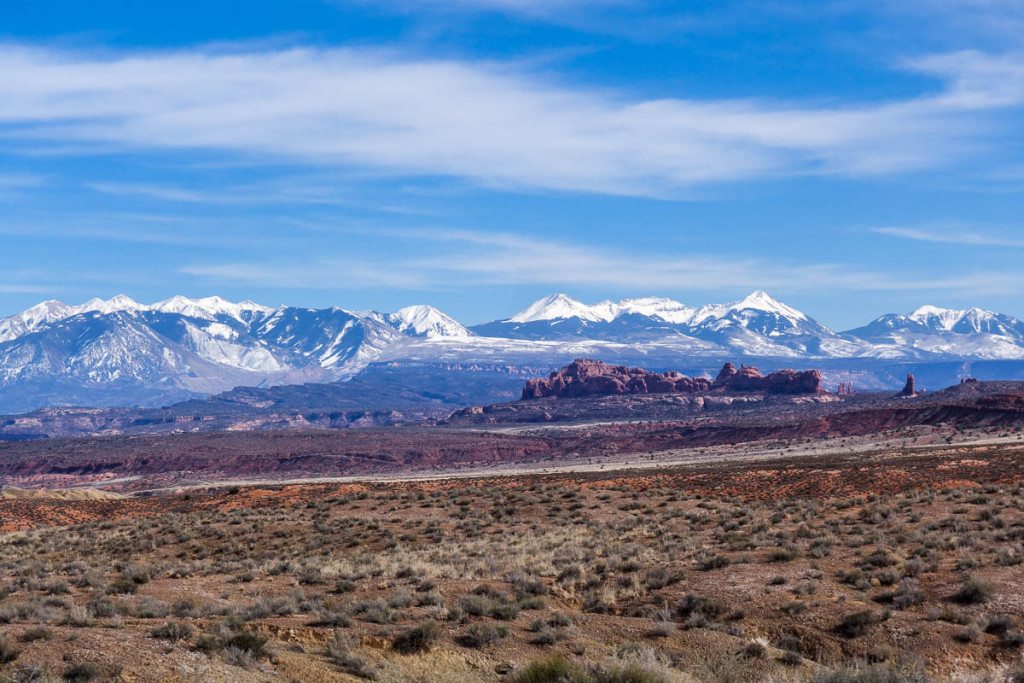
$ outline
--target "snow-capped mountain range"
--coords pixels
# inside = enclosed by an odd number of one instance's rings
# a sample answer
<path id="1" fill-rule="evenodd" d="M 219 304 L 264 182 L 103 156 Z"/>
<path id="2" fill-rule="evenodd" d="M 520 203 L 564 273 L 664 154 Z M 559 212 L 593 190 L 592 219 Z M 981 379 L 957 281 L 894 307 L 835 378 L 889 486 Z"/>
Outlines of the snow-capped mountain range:
<path id="1" fill-rule="evenodd" d="M 1024 321 L 982 309 L 952 310 L 926 306 L 908 314 L 887 314 L 860 328 L 838 333 L 760 290 L 734 303 L 690 306 L 665 298 L 650 297 L 586 304 L 560 293 L 543 298 L 513 316 L 468 328 L 433 307 L 417 304 L 392 313 L 287 307 L 274 308 L 247 301 L 236 304 L 216 296 L 196 300 L 178 296 L 147 306 L 122 295 L 107 300 L 95 299 L 76 306 L 50 300 L 0 321 L 0 410 L 51 405 L 164 404 L 174 400 L 218 392 L 237 386 L 346 380 L 376 361 L 482 362 L 515 365 L 555 365 L 578 356 L 665 366 L 683 359 L 765 359 L 881 359 L 893 361 L 1024 360 Z"/>

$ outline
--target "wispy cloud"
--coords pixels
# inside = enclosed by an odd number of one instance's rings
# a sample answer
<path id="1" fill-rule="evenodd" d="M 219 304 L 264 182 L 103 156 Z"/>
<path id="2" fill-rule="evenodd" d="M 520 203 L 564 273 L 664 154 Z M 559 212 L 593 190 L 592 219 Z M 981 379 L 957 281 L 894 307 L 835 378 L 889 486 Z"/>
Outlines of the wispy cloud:
<path id="1" fill-rule="evenodd" d="M 0 293 L 5 294 L 37 294 L 47 292 L 50 288 L 39 285 L 33 285 L 25 284 L 0 282 Z"/>
<path id="2" fill-rule="evenodd" d="M 46 180 L 44 176 L 27 174 L 0 174 L 0 189 L 10 189 L 35 188 L 44 185 Z"/>
<path id="3" fill-rule="evenodd" d="M 578 244 L 505 233 L 436 229 L 428 230 L 377 230 L 378 237 L 400 240 L 422 255 L 397 257 L 379 250 L 353 253 L 298 263 L 288 261 L 197 264 L 184 267 L 181 272 L 210 281 L 237 285 L 313 289 L 392 287 L 402 289 L 445 290 L 497 285 L 546 285 L 554 287 L 596 287 L 645 292 L 739 290 L 765 288 L 783 293 L 916 291 L 971 294 L 1006 294 L 1024 288 L 1024 273 L 970 272 L 954 278 L 934 278 L 912 273 L 893 273 L 829 263 L 798 264 L 750 257 L 724 257 L 716 254 L 658 255 L 631 254 Z"/>
<path id="4" fill-rule="evenodd" d="M 91 182 L 84 185 L 88 189 L 108 195 L 137 197 L 171 203 L 198 204 L 258 205 L 271 204 L 303 204 L 341 206 L 362 209 L 375 212 L 421 215 L 430 215 L 438 213 L 392 201 L 378 203 L 348 196 L 355 193 L 349 188 L 314 177 L 301 178 L 286 178 L 242 186 L 225 186 L 210 190 L 199 190 L 172 185 L 155 183 Z"/>
<path id="5" fill-rule="evenodd" d="M 821 172 L 856 177 L 933 168 L 962 157 L 999 130 L 984 114 L 1024 104 L 1024 58 L 971 53 L 917 60 L 908 67 L 933 76 L 940 87 L 934 94 L 880 103 L 815 106 L 803 103 L 732 99 L 643 99 L 624 93 L 573 87 L 550 75 L 496 62 L 419 59 L 384 51 L 361 49 L 231 51 L 198 49 L 99 56 L 11 45 L 0 47 L 0 134 L 12 143 L 29 140 L 62 146 L 167 150 L 209 150 L 273 162 L 303 163 L 320 167 L 367 168 L 390 174 L 458 177 L 484 186 L 672 197 L 691 185 Z M 177 197 L 188 202 L 193 195 L 183 191 Z"/>
<path id="6" fill-rule="evenodd" d="M 941 230 L 899 227 L 878 227 L 871 230 L 875 233 L 910 240 L 942 244 L 982 246 L 1024 248 L 1024 240 L 997 236 L 978 232 L 973 228 L 964 226 L 953 229 L 941 229 Z"/>

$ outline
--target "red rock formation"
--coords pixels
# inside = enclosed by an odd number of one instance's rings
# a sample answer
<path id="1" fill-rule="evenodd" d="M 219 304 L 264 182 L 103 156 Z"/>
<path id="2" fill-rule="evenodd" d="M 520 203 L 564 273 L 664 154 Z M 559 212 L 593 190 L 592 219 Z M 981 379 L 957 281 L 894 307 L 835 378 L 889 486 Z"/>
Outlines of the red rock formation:
<path id="1" fill-rule="evenodd" d="M 821 376 L 819 370 L 797 371 L 788 369 L 777 371 L 764 377 L 756 367 L 741 365 L 737 371 L 731 363 L 727 363 L 720 373 L 712 388 L 740 392 L 762 392 L 772 394 L 813 394 L 821 392 Z"/>
<path id="2" fill-rule="evenodd" d="M 677 372 L 655 373 L 638 368 L 610 365 L 597 361 L 585 359 L 578 359 L 546 378 L 527 381 L 521 398 L 528 399 L 553 396 L 562 397 L 577 397 L 594 395 L 641 394 L 656 393 L 696 393 L 706 391 L 712 386 L 706 378 L 690 378 Z"/>
<path id="3" fill-rule="evenodd" d="M 917 395 L 915 389 L 915 379 L 913 374 L 908 374 L 907 377 L 906 383 L 899 395 L 901 397 L 913 397 Z"/>
<path id="4" fill-rule="evenodd" d="M 529 380 L 522 393 L 522 399 L 553 397 L 578 397 L 594 395 L 643 394 L 656 393 L 702 393 L 714 390 L 745 392 L 762 392 L 774 394 L 812 394 L 821 392 L 821 376 L 817 370 L 803 371 L 784 370 L 763 376 L 757 368 L 743 365 L 737 370 L 732 363 L 726 363 L 713 383 L 703 378 L 690 378 L 677 372 L 655 373 L 638 368 L 608 365 L 598 361 L 578 359 L 545 379 Z"/>

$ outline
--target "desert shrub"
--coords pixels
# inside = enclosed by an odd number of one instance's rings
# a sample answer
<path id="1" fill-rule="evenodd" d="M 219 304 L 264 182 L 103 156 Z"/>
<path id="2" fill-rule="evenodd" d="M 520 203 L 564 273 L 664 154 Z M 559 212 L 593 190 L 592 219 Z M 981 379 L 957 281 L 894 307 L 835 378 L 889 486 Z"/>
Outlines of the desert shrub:
<path id="1" fill-rule="evenodd" d="M 41 626 L 28 629 L 22 634 L 21 638 L 22 642 L 33 642 L 39 640 L 47 640 L 52 637 L 52 633 L 48 628 Z"/>
<path id="2" fill-rule="evenodd" d="M 139 584 L 129 579 L 121 577 L 108 584 L 107 591 L 110 594 L 133 594 L 138 592 Z"/>
<path id="3" fill-rule="evenodd" d="M 528 596 L 543 596 L 550 594 L 550 589 L 542 580 L 519 576 L 512 578 L 511 582 L 519 599 Z"/>
<path id="4" fill-rule="evenodd" d="M 976 642 L 982 636 L 982 630 L 977 624 L 971 623 L 956 632 L 953 637 L 959 642 L 966 643 Z"/>
<path id="5" fill-rule="evenodd" d="M 177 641 L 190 639 L 194 632 L 193 626 L 185 622 L 168 622 L 155 628 L 150 632 L 153 638 Z"/>
<path id="6" fill-rule="evenodd" d="M 679 572 L 672 572 L 666 567 L 656 567 L 644 573 L 643 584 L 648 590 L 657 590 L 676 583 L 685 578 L 685 573 Z"/>
<path id="7" fill-rule="evenodd" d="M 4 635 L 0 635 L 0 664 L 7 664 L 12 662 L 20 656 L 20 651 L 8 638 L 5 633 Z"/>
<path id="8" fill-rule="evenodd" d="M 223 651 L 225 661 L 231 665 L 246 669 L 252 668 L 257 665 L 258 659 L 252 651 L 232 646 L 226 646 Z"/>
<path id="9" fill-rule="evenodd" d="M 841 572 L 838 577 L 840 582 L 854 587 L 860 590 L 867 590 L 872 585 L 869 577 L 862 570 L 852 570 L 848 572 Z"/>
<path id="10" fill-rule="evenodd" d="M 915 577 L 919 576 L 924 570 L 924 562 L 918 558 L 912 558 L 904 562 L 902 566 L 903 568 L 903 573 L 908 576 Z"/>
<path id="11" fill-rule="evenodd" d="M 553 645 L 568 638 L 568 635 L 564 629 L 553 627 L 545 622 L 535 623 L 534 634 L 530 642 L 537 645 Z"/>
<path id="12" fill-rule="evenodd" d="M 97 679 L 100 675 L 99 667 L 95 663 L 89 662 L 81 662 L 83 663 L 71 664 L 64 671 L 63 676 L 66 681 L 77 683 L 91 681 Z"/>
<path id="13" fill-rule="evenodd" d="M 392 645 L 395 650 L 403 654 L 415 654 L 427 651 L 440 639 L 442 631 L 440 626 L 434 621 L 428 621 L 413 627 L 403 630 L 394 635 L 392 639 Z"/>
<path id="14" fill-rule="evenodd" d="M 897 609 L 903 610 L 913 606 L 919 605 L 925 603 L 925 596 L 923 592 L 918 589 L 917 582 L 913 579 L 905 578 L 897 590 L 886 590 L 873 598 L 876 602 L 892 604 Z"/>
<path id="15" fill-rule="evenodd" d="M 269 657 L 270 654 L 267 648 L 268 638 L 252 631 L 241 631 L 231 635 L 222 641 L 223 648 L 226 652 L 230 650 L 240 653 L 248 653 L 248 656 L 255 660 Z"/>
<path id="16" fill-rule="evenodd" d="M 945 606 L 940 609 L 938 608 L 931 609 L 927 615 L 930 619 L 943 621 L 954 624 L 965 625 L 971 620 L 968 616 L 950 606 Z"/>
<path id="17" fill-rule="evenodd" d="M 117 607 L 111 599 L 104 596 L 100 596 L 90 602 L 89 607 L 96 618 L 108 618 L 117 615 Z"/>
<path id="18" fill-rule="evenodd" d="M 312 623 L 316 626 L 323 626 L 342 627 L 347 628 L 352 626 L 352 619 L 345 609 L 335 606 L 324 605 L 318 608 L 315 612 L 315 617 Z"/>
<path id="19" fill-rule="evenodd" d="M 782 606 L 781 610 L 787 614 L 794 616 L 803 613 L 808 607 L 806 602 L 795 600 L 788 603 Z"/>
<path id="20" fill-rule="evenodd" d="M 1015 627 L 1013 619 L 1007 615 L 995 615 L 987 620 L 985 627 L 985 633 L 1001 636 Z"/>
<path id="21" fill-rule="evenodd" d="M 496 645 L 500 644 L 502 638 L 497 628 L 488 624 L 473 624 L 468 628 L 467 632 L 458 638 L 458 642 L 462 645 L 466 647 L 479 649 L 491 645 Z"/>
<path id="22" fill-rule="evenodd" d="M 843 637 L 852 638 L 861 636 L 865 634 L 870 626 L 877 622 L 878 620 L 875 614 L 868 610 L 863 610 L 846 615 L 835 628 L 836 632 Z"/>
<path id="23" fill-rule="evenodd" d="M 897 571 L 893 569 L 884 569 L 875 572 L 874 579 L 878 581 L 878 583 L 884 586 L 891 586 L 901 579 L 901 574 Z"/>
<path id="24" fill-rule="evenodd" d="M 341 631 L 335 631 L 331 640 L 327 642 L 326 653 L 329 660 L 344 673 L 365 679 L 372 680 L 376 677 L 373 671 L 368 668 L 365 660 L 353 654 L 354 644 L 351 638 Z"/>
<path id="25" fill-rule="evenodd" d="M 403 590 L 388 596 L 387 601 L 387 606 L 394 609 L 407 608 L 414 604 L 414 597 L 408 592 Z"/>
<path id="26" fill-rule="evenodd" d="M 883 663 L 870 664 L 862 664 L 851 667 L 846 667 L 831 671 L 820 671 L 812 679 L 812 683 L 932 683 L 933 679 L 929 676 L 923 663 L 915 659 L 909 658 L 895 658 Z"/>
<path id="27" fill-rule="evenodd" d="M 509 678 L 512 683 L 590 683 L 591 679 L 587 671 L 581 666 L 567 659 L 561 655 L 554 655 L 550 657 L 532 662 Z"/>
<path id="28" fill-rule="evenodd" d="M 689 619 L 694 616 L 702 617 L 710 621 L 717 619 L 726 613 L 728 608 L 724 603 L 716 599 L 698 595 L 693 593 L 688 593 L 680 602 L 676 608 L 676 614 L 681 619 Z"/>
<path id="29" fill-rule="evenodd" d="M 358 585 L 355 581 L 348 579 L 339 579 L 335 584 L 334 592 L 339 593 L 347 593 L 352 592 L 358 589 Z"/>
<path id="30" fill-rule="evenodd" d="M 439 607 L 444 606 L 445 602 L 444 596 L 439 592 L 435 590 L 431 590 L 431 591 L 420 593 L 416 596 L 416 604 L 421 607 L 428 606 L 435 606 Z"/>
<path id="31" fill-rule="evenodd" d="M 879 549 L 862 559 L 859 564 L 863 568 L 883 568 L 892 566 L 897 563 L 897 559 L 884 549 Z"/>
<path id="32" fill-rule="evenodd" d="M 461 608 L 465 613 L 476 616 L 485 616 L 501 620 L 511 620 L 516 618 L 521 610 L 518 602 L 510 600 L 503 596 L 494 597 L 487 595 L 471 595 L 463 598 L 459 604 Z"/>
<path id="33" fill-rule="evenodd" d="M 741 651 L 742 656 L 753 659 L 759 659 L 764 657 L 767 651 L 765 645 L 757 641 L 750 641 L 745 645 Z"/>
<path id="34" fill-rule="evenodd" d="M 171 607 L 167 603 L 148 596 L 144 596 L 135 607 L 133 611 L 134 616 L 144 619 L 161 619 L 167 617 L 171 612 Z"/>
<path id="35" fill-rule="evenodd" d="M 1024 646 L 1024 632 L 1014 628 L 1007 631 L 1000 636 L 1001 643 L 1007 647 L 1019 648 Z M 1022 682 L 1024 682 L 1024 676 L 1022 676 Z"/>
<path id="36" fill-rule="evenodd" d="M 144 584 L 152 580 L 153 573 L 152 569 L 148 567 L 139 565 L 127 565 L 122 571 L 121 575 L 123 579 L 130 581 L 136 584 Z"/>
<path id="37" fill-rule="evenodd" d="M 54 683 L 60 679 L 51 675 L 44 667 L 37 665 L 20 665 L 8 671 L 4 677 L 0 677 L 0 681 L 7 683 Z"/>
<path id="38" fill-rule="evenodd" d="M 710 571 L 727 567 L 731 563 L 729 557 L 706 550 L 700 550 L 695 554 L 694 559 L 699 570 L 704 571 Z"/>
<path id="39" fill-rule="evenodd" d="M 660 614 L 653 620 L 652 627 L 647 631 L 647 635 L 652 637 L 661 638 L 669 637 L 675 633 L 677 629 L 677 625 L 673 619 L 671 613 L 667 614 Z"/>
<path id="40" fill-rule="evenodd" d="M 952 596 L 952 600 L 961 604 L 981 604 L 989 601 L 994 596 L 994 587 L 992 583 L 986 580 L 974 577 L 968 577 Z"/>
<path id="41" fill-rule="evenodd" d="M 384 624 L 394 623 L 398 620 L 398 616 L 388 605 L 384 600 L 378 598 L 373 600 L 359 602 L 354 605 L 353 611 L 360 619 L 371 623 Z"/>
<path id="42" fill-rule="evenodd" d="M 797 666 L 803 663 L 803 657 L 798 651 L 787 649 L 782 652 L 779 658 L 780 662 L 788 666 Z"/>
<path id="43" fill-rule="evenodd" d="M 67 611 L 61 621 L 62 624 L 77 627 L 88 627 L 93 625 L 94 621 L 94 617 L 92 612 L 87 606 L 73 605 Z"/>
<path id="44" fill-rule="evenodd" d="M 321 585 L 327 582 L 326 581 L 320 568 L 313 567 L 303 567 L 297 572 L 296 577 L 297 581 L 302 585 Z"/>
<path id="45" fill-rule="evenodd" d="M 1013 566 L 1020 565 L 1024 561 L 1024 557 L 1019 549 L 1014 547 L 1008 548 L 1001 548 L 997 554 L 996 559 L 996 563 L 1002 566 Z"/>
<path id="46" fill-rule="evenodd" d="M 798 551 L 796 547 L 789 546 L 780 547 L 774 548 L 769 552 L 768 561 L 774 563 L 788 562 L 794 560 L 798 555 Z"/>

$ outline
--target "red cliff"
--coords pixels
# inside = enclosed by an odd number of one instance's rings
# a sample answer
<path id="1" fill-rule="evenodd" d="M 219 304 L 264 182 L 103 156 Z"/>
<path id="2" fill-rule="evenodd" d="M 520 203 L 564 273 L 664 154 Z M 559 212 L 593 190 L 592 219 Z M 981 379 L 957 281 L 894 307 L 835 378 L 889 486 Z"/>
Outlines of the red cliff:
<path id="1" fill-rule="evenodd" d="M 757 368 L 742 366 L 737 370 L 733 364 L 727 362 L 714 382 L 704 378 L 691 378 L 677 372 L 655 373 L 643 369 L 609 365 L 599 361 L 578 359 L 546 378 L 527 381 L 522 394 L 523 399 L 554 397 L 566 398 L 601 395 L 672 393 L 696 394 L 716 390 L 742 392 L 761 392 L 775 394 L 812 394 L 821 392 L 821 376 L 817 370 L 803 371 L 784 370 L 763 376 Z"/>

